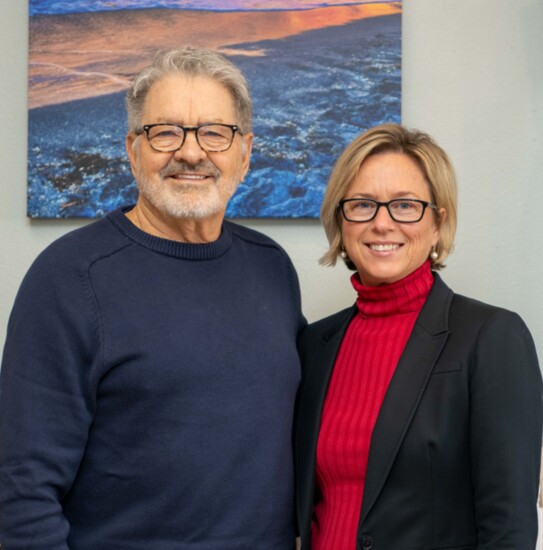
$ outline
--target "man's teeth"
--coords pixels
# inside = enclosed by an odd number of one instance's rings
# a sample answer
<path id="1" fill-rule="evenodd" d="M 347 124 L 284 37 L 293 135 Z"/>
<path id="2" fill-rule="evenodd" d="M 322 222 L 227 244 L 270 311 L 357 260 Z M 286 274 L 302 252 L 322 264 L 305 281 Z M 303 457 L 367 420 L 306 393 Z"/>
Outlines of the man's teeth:
<path id="1" fill-rule="evenodd" d="M 397 244 L 371 244 L 370 247 L 372 250 L 379 251 L 391 251 L 397 249 L 401 245 Z"/>
<path id="2" fill-rule="evenodd" d="M 184 179 L 201 180 L 206 178 L 206 176 L 201 174 L 174 174 L 173 177 L 177 179 Z"/>

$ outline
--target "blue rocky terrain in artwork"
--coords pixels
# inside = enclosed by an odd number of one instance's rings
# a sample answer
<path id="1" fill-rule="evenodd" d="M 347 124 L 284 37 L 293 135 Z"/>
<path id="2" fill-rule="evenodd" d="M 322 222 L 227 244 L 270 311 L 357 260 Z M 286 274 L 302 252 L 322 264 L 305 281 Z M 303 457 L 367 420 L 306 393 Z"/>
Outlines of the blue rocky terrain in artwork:
<path id="1" fill-rule="evenodd" d="M 391 15 L 366 19 L 340 26 L 309 31 L 283 39 L 239 44 L 227 44 L 229 56 L 247 75 L 254 97 L 254 144 L 250 172 L 229 204 L 227 216 L 234 218 L 273 217 L 317 218 L 325 187 L 334 162 L 348 143 L 368 127 L 385 122 L 399 122 L 401 113 L 401 15 Z M 78 217 L 100 217 L 114 208 L 135 202 L 137 194 L 124 148 L 126 126 L 123 93 L 110 95 L 29 110 L 28 216 L 41 218 Z M 266 52 L 264 56 L 235 55 L 236 48 Z"/>

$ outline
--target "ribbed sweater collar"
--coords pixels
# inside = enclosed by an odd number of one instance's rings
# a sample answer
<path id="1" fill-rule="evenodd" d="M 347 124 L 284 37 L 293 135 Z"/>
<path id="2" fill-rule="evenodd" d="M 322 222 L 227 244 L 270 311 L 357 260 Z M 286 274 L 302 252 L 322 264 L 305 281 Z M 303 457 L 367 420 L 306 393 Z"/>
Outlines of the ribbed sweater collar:
<path id="1" fill-rule="evenodd" d="M 366 318 L 379 317 L 416 312 L 420 311 L 428 295 L 434 281 L 429 261 L 427 261 L 416 270 L 404 278 L 393 283 L 376 286 L 364 286 L 356 272 L 351 278 L 351 282 L 358 295 L 356 304 L 361 315 Z"/>
<path id="2" fill-rule="evenodd" d="M 188 260 L 209 260 L 217 258 L 223 255 L 230 247 L 232 243 L 232 234 L 228 222 L 223 223 L 220 236 L 216 241 L 210 243 L 198 244 L 179 242 L 157 237 L 149 234 L 141 230 L 137 227 L 126 217 L 125 213 L 133 207 L 131 206 L 118 209 L 108 214 L 107 218 L 123 233 L 130 239 L 138 244 L 155 252 Z"/>

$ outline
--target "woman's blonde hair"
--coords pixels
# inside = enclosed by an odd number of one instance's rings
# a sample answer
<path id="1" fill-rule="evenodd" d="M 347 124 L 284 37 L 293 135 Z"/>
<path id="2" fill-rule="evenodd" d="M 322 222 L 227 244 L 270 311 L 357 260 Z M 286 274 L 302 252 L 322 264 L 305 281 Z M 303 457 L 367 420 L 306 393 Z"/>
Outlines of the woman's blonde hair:
<path id="1" fill-rule="evenodd" d="M 363 163 L 369 156 L 391 152 L 405 154 L 414 160 L 420 168 L 429 186 L 432 201 L 440 208 L 444 208 L 446 212 L 445 220 L 441 220 L 436 211 L 436 219 L 440 229 L 438 242 L 436 247 L 437 257 L 431 260 L 433 269 L 438 270 L 445 266 L 444 261 L 453 249 L 457 218 L 457 200 L 456 179 L 453 167 L 446 153 L 428 134 L 415 130 L 408 129 L 398 124 L 388 123 L 369 129 L 349 144 L 337 161 L 329 179 L 321 210 L 321 219 L 329 244 L 329 249 L 320 260 L 320 264 L 334 266 L 343 249 L 341 228 L 343 223 L 339 204 Z M 352 270 L 356 269 L 353 263 L 347 257 L 344 262 Z"/>

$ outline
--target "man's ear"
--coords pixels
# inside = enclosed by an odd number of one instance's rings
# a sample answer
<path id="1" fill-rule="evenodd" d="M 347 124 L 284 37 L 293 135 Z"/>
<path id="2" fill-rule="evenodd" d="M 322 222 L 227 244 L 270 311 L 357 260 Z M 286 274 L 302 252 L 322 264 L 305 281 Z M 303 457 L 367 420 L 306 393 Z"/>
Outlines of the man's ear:
<path id="1" fill-rule="evenodd" d="M 125 141 L 125 146 L 126 150 L 129 160 L 132 173 L 134 174 L 135 168 L 135 163 L 137 154 L 135 145 L 135 141 L 139 135 L 134 134 L 133 132 L 129 132 L 126 136 Z"/>
<path id="2" fill-rule="evenodd" d="M 249 169 L 254 134 L 252 132 L 245 134 L 240 138 L 243 140 L 242 151 L 241 172 L 241 176 L 240 180 L 243 181 Z"/>

